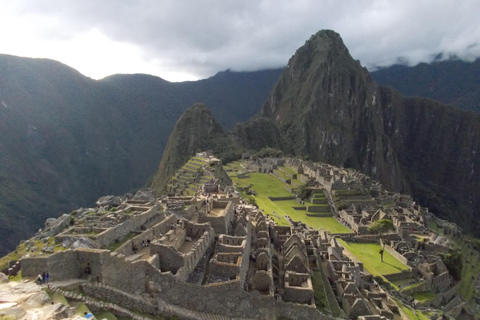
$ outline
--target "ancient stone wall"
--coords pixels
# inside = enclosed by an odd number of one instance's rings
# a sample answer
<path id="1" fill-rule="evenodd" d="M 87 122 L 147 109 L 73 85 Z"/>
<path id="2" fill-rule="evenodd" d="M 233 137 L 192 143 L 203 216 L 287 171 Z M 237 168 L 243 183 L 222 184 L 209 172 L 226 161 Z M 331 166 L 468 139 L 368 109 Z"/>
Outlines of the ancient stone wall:
<path id="1" fill-rule="evenodd" d="M 269 296 L 258 296 L 252 295 L 240 289 L 239 281 L 235 281 L 207 286 L 200 286 L 179 281 L 169 272 L 161 272 L 146 260 L 132 262 L 126 261 L 124 256 L 106 251 L 91 251 L 88 255 L 83 254 L 82 261 L 90 261 L 93 267 L 92 271 L 96 272 L 96 261 L 102 265 L 101 281 L 105 285 L 124 291 L 125 295 L 118 296 L 118 292 L 113 289 L 99 289 L 101 295 L 108 296 L 114 304 L 125 305 L 138 302 L 133 295 L 141 295 L 147 292 L 147 283 L 152 282 L 157 291 L 155 293 L 162 301 L 198 311 L 222 314 L 231 317 L 242 317 L 254 318 L 273 319 L 277 316 L 285 316 L 291 319 L 304 319 L 308 318 L 321 319 L 334 319 L 320 313 L 314 308 L 304 307 L 290 303 L 285 303 Z M 25 271 L 27 276 L 35 276 L 45 270 L 48 265 L 52 266 L 50 273 L 52 281 L 75 279 L 82 270 L 77 260 L 77 251 L 65 251 L 43 258 L 36 258 L 26 259 Z M 63 261 L 68 265 L 61 265 L 59 261 Z M 68 270 L 61 273 L 65 266 Z M 22 271 L 24 266 L 22 260 Z"/>
<path id="2" fill-rule="evenodd" d="M 132 231 L 139 230 L 141 226 L 145 224 L 149 220 L 155 216 L 159 214 L 163 215 L 165 213 L 159 211 L 158 206 L 156 205 L 144 212 L 133 216 L 128 220 L 104 231 L 96 236 L 95 239 L 98 243 L 101 248 L 107 248 L 110 244 L 116 240 L 120 240 Z"/>
<path id="3" fill-rule="evenodd" d="M 98 284 L 86 283 L 81 286 L 81 290 L 86 294 L 104 301 L 110 301 L 125 308 L 132 310 L 137 310 L 143 313 L 150 314 L 156 314 L 157 306 L 153 304 L 146 301 L 146 300 L 139 296 L 128 294 L 120 290 L 102 284 Z"/>
<path id="4" fill-rule="evenodd" d="M 305 304 L 311 304 L 312 302 L 313 296 L 314 294 L 312 288 L 307 288 L 291 286 L 285 285 L 283 299 L 286 301 Z"/>
<path id="5" fill-rule="evenodd" d="M 207 249 L 211 247 L 215 237 L 214 229 L 210 228 L 202 234 L 202 235 L 187 254 L 183 255 L 184 262 L 183 266 L 178 271 L 176 275 L 179 280 L 185 281 L 189 275 L 195 268 L 200 260 L 203 256 L 207 250 Z"/>
<path id="6" fill-rule="evenodd" d="M 119 254 L 128 255 L 133 254 L 132 248 L 134 246 L 138 249 L 142 248 L 142 240 L 145 244 L 149 240 L 153 241 L 155 239 L 159 238 L 165 234 L 171 229 L 171 225 L 177 222 L 177 218 L 175 215 L 167 213 L 162 221 L 161 221 L 151 228 L 148 229 L 124 244 L 114 251 Z"/>
<path id="7" fill-rule="evenodd" d="M 380 242 L 382 246 L 385 250 L 398 260 L 404 264 L 408 266 L 408 259 L 398 252 L 392 247 L 391 246 L 386 244 L 384 245 L 381 238 Z M 409 265 L 409 267 L 411 271 L 411 267 Z"/>
<path id="8" fill-rule="evenodd" d="M 184 265 L 184 259 L 182 254 L 177 251 L 174 247 L 168 244 L 163 244 L 155 242 L 151 244 L 150 250 L 151 254 L 157 254 L 161 257 L 159 262 L 161 271 L 169 271 L 176 275 L 178 269 Z"/>
<path id="9" fill-rule="evenodd" d="M 96 279 L 97 276 L 102 277 L 103 269 L 103 260 L 109 256 L 109 252 L 105 250 L 100 250 L 78 249 L 73 251 L 69 250 L 53 254 L 47 257 L 28 258 L 22 259 L 22 275 L 26 277 L 32 277 L 44 272 L 48 272 L 50 276 L 51 281 L 59 281 L 71 279 L 88 278 Z M 87 264 L 89 264 L 90 273 L 86 273 Z"/>

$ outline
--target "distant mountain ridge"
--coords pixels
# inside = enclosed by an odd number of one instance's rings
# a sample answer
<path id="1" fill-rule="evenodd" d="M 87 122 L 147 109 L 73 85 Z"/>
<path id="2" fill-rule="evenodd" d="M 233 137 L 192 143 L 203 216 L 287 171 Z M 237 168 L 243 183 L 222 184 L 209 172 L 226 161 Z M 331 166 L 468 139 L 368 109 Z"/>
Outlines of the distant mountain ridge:
<path id="1" fill-rule="evenodd" d="M 146 75 L 114 75 L 98 81 L 84 76 L 74 69 L 52 60 L 23 58 L 0 54 L 0 255 L 9 251 L 22 239 L 28 238 L 43 225 L 45 219 L 82 206 L 91 206 L 97 198 L 106 194 L 122 194 L 143 186 L 157 169 L 165 146 L 176 121 L 187 108 L 196 102 L 208 102 L 213 113 L 226 128 L 231 128 L 239 121 L 246 120 L 258 111 L 258 106 L 263 103 L 282 70 L 272 70 L 253 72 L 222 72 L 211 78 L 194 82 L 172 83 L 157 77 Z"/>
<path id="2" fill-rule="evenodd" d="M 412 67 L 401 65 L 395 65 L 372 72 L 371 75 L 379 84 L 392 86 L 406 96 L 413 96 L 429 98 L 446 104 L 450 104 L 458 107 L 464 110 L 469 110 L 480 112 L 480 57 L 474 61 L 468 62 L 456 59 L 452 59 L 441 61 L 437 61 L 430 63 L 421 63 Z"/>

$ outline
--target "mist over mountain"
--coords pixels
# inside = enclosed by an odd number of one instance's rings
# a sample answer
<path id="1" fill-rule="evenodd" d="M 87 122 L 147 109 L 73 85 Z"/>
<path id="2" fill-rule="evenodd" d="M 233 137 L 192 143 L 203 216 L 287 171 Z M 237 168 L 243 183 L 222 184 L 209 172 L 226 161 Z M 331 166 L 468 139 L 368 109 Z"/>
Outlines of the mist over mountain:
<path id="1" fill-rule="evenodd" d="M 379 84 L 391 86 L 407 96 L 413 96 L 429 98 L 446 104 L 450 104 L 458 107 L 464 110 L 472 110 L 480 113 L 480 57 L 471 63 L 453 58 L 448 60 L 436 61 L 429 64 L 423 63 L 410 67 L 403 65 L 395 65 L 372 72 L 371 75 Z"/>
<path id="2" fill-rule="evenodd" d="M 22 239 L 28 238 L 43 225 L 45 219 L 84 206 L 92 206 L 97 198 L 106 194 L 122 194 L 143 186 L 156 171 L 168 138 L 178 118 L 189 106 L 198 101 L 206 101 L 217 118 L 227 128 L 251 117 L 265 100 L 281 70 L 250 72 L 222 72 L 211 78 L 193 82 L 171 83 L 157 77 L 146 75 L 114 75 L 98 81 L 86 77 L 70 67 L 51 60 L 22 58 L 0 54 L 0 208 L 0 255 L 8 252 Z"/>

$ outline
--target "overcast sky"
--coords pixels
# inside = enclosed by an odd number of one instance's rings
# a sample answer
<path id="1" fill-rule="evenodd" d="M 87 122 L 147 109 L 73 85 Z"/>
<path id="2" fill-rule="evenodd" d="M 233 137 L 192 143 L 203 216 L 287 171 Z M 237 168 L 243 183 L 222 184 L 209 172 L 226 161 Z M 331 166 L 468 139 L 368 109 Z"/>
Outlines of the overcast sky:
<path id="1" fill-rule="evenodd" d="M 247 71 L 283 67 L 298 48 L 313 34 L 322 29 L 332 29 L 340 33 L 352 56 L 370 69 L 376 66 L 386 66 L 399 61 L 406 61 L 412 65 L 424 61 L 430 61 L 435 54 L 442 53 L 446 56 L 454 54 L 464 59 L 472 59 L 480 56 L 480 0 L 398 0 L 394 1 L 358 0 L 347 1 L 293 0 L 183 0 L 13 0 L 0 2 L 0 52 L 20 56 L 50 58 L 69 65 L 87 76 L 97 79 L 116 73 L 144 73 L 156 75 L 170 81 L 192 80 L 206 78 L 229 68 L 236 71 Z"/>

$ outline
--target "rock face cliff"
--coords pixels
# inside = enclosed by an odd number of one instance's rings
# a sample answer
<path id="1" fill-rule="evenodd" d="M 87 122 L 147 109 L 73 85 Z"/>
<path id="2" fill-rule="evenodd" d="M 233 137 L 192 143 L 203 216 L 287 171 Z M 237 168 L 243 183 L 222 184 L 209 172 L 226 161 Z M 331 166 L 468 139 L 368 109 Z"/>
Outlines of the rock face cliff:
<path id="1" fill-rule="evenodd" d="M 340 36 L 333 31 L 323 30 L 311 37 L 293 56 L 257 117 L 268 117 L 278 126 L 289 148 L 296 155 L 340 166 L 356 168 L 380 181 L 387 189 L 410 193 L 423 204 L 441 215 L 457 222 L 464 227 L 473 231 L 473 221 L 476 216 L 476 207 L 480 204 L 479 171 L 480 116 L 437 103 L 431 100 L 418 98 L 406 98 L 390 88 L 380 86 L 373 81 L 367 70 L 351 57 Z"/>

